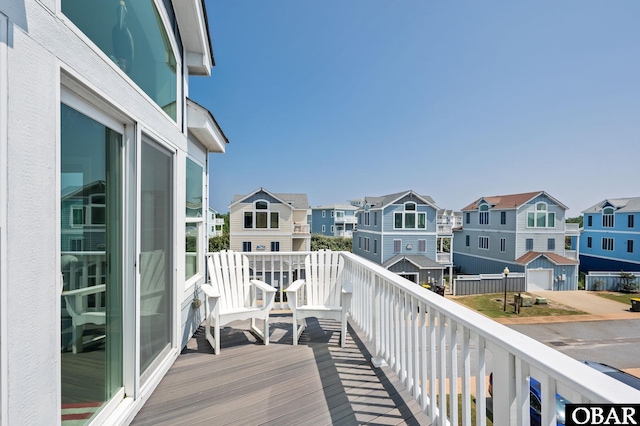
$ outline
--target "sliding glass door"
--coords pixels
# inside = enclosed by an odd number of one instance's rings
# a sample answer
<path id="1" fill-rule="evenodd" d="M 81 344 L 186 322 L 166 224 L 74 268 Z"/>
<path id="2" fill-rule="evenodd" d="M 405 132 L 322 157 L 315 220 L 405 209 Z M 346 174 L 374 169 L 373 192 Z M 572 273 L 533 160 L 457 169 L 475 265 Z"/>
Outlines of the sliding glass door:
<path id="1" fill-rule="evenodd" d="M 106 125 L 65 104 L 61 104 L 61 135 L 60 168 L 61 197 L 60 212 L 61 269 L 63 280 L 63 290 L 61 298 L 61 384 L 62 422 L 88 423 L 107 402 L 119 394 L 123 395 L 122 256 L 123 235 L 122 188 L 122 150 L 124 125 Z"/>
<path id="2" fill-rule="evenodd" d="M 154 371 L 156 363 L 160 361 L 170 348 L 173 331 L 172 310 L 173 284 L 173 242 L 174 238 L 173 219 L 174 194 L 173 196 L 174 154 L 143 137 L 141 149 L 140 202 L 140 310 L 140 363 L 141 381 L 143 381 Z"/>

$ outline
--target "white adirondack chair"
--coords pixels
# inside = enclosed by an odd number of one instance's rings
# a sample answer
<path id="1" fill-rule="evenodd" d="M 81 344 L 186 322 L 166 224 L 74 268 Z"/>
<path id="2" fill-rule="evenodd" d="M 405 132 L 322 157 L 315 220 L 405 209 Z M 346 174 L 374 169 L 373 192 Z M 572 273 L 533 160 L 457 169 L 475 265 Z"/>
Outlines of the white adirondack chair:
<path id="1" fill-rule="evenodd" d="M 98 308 L 95 310 L 88 310 L 86 307 L 86 302 L 89 295 L 95 295 L 106 292 L 106 284 L 92 286 L 73 290 L 62 291 L 62 295 L 66 303 L 66 309 L 72 320 L 72 352 L 75 354 L 83 351 L 83 341 L 84 325 L 89 324 L 102 325 L 106 325 L 106 316 L 104 308 Z"/>
<path id="2" fill-rule="evenodd" d="M 350 308 L 351 298 L 351 289 L 344 287 L 341 277 L 344 264 L 344 259 L 339 253 L 327 250 L 320 250 L 305 257 L 305 279 L 297 280 L 286 289 L 288 304 L 293 313 L 294 330 L 293 335 L 293 344 L 297 346 L 299 338 L 306 326 L 306 319 L 311 317 L 336 320 L 341 322 L 341 338 L 340 343 L 341 347 L 346 347 L 347 315 Z"/>
<path id="3" fill-rule="evenodd" d="M 269 313 L 273 306 L 276 289 L 260 280 L 250 279 L 248 258 L 240 252 L 228 251 L 207 253 L 207 261 L 210 284 L 203 285 L 202 289 L 206 297 L 205 301 L 206 325 L 205 336 L 213 348 L 216 355 L 220 353 L 220 327 L 233 321 L 251 319 L 251 330 L 260 337 L 267 346 L 269 342 Z M 262 306 L 258 306 L 256 290 L 262 290 L 263 302 Z M 256 318 L 264 321 L 263 331 L 256 327 Z M 214 335 L 210 334 L 212 324 L 214 328 Z"/>

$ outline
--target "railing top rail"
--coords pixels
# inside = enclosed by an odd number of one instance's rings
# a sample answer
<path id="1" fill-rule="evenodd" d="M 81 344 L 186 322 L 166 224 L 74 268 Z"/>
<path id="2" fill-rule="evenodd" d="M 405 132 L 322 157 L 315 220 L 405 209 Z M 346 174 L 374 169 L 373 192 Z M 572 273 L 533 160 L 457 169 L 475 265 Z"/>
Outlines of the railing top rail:
<path id="1" fill-rule="evenodd" d="M 442 314 L 493 344 L 503 349 L 569 387 L 593 401 L 628 402 L 630 398 L 639 401 L 640 391 L 623 385 L 615 379 L 604 375 L 590 367 L 531 338 L 478 313 L 413 283 L 376 264 L 351 253 L 342 252 L 348 260 L 359 264 L 414 298 L 427 305 L 427 310 L 433 310 Z"/>

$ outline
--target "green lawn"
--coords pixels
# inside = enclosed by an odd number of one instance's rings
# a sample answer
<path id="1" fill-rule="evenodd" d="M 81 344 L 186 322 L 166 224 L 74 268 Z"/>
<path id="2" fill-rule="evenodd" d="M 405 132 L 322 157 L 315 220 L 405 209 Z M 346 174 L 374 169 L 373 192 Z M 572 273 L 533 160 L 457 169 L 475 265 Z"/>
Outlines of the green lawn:
<path id="1" fill-rule="evenodd" d="M 631 294 L 627 293 L 610 292 L 602 291 L 592 293 L 604 298 L 622 303 L 630 306 L 630 298 L 640 298 L 640 294 L 636 293 Z"/>
<path id="2" fill-rule="evenodd" d="M 519 314 L 514 313 L 514 307 L 513 302 L 515 293 L 507 293 L 507 303 L 506 312 L 503 311 L 503 293 L 490 294 L 452 297 L 451 300 L 455 301 L 481 313 L 491 318 L 520 317 L 555 316 L 585 314 L 584 312 L 560 305 L 557 305 L 552 303 L 544 305 L 534 305 L 530 307 L 521 307 Z"/>

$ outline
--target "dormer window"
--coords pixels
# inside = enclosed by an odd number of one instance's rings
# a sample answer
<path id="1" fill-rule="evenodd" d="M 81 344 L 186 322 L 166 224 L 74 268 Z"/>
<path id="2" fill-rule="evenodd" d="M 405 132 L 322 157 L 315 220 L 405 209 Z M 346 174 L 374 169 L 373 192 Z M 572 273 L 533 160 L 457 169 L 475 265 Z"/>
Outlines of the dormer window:
<path id="1" fill-rule="evenodd" d="M 486 204 L 481 204 L 479 208 L 479 224 L 484 225 L 488 225 L 489 223 L 489 206 Z"/>
<path id="2" fill-rule="evenodd" d="M 253 211 L 245 211 L 244 216 L 244 229 L 279 229 L 279 212 L 275 211 L 270 211 L 270 203 L 263 200 L 257 200 L 253 206 Z"/>
<path id="3" fill-rule="evenodd" d="M 426 213 L 422 212 L 417 212 L 417 205 L 413 202 L 408 202 L 404 204 L 403 211 L 395 212 L 394 215 L 394 229 L 426 229 Z"/>
<path id="4" fill-rule="evenodd" d="M 614 227 L 614 208 L 612 207 L 607 207 L 602 210 L 602 224 L 603 228 L 610 228 Z"/>
<path id="5" fill-rule="evenodd" d="M 527 227 L 534 228 L 555 228 L 555 213 L 548 211 L 548 207 L 546 203 L 540 202 L 535 205 L 535 211 L 531 211 L 527 213 Z"/>

